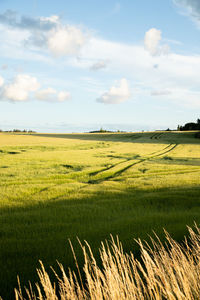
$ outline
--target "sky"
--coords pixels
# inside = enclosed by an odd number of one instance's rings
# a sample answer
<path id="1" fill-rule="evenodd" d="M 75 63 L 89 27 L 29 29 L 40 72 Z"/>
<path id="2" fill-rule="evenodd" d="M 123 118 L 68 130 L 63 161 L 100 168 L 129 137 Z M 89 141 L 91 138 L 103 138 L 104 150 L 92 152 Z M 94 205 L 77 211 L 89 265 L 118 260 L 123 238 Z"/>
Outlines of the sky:
<path id="1" fill-rule="evenodd" d="M 99 129 L 132 131 L 165 129 L 169 128 L 176 129 L 178 124 L 182 125 L 188 122 L 195 122 L 200 115 L 200 0 L 123 0 L 119 1 L 113 0 L 75 0 L 71 1 L 65 0 L 0 0 L 0 129 L 5 130 L 16 129 L 29 129 L 41 132 L 82 132 Z"/>

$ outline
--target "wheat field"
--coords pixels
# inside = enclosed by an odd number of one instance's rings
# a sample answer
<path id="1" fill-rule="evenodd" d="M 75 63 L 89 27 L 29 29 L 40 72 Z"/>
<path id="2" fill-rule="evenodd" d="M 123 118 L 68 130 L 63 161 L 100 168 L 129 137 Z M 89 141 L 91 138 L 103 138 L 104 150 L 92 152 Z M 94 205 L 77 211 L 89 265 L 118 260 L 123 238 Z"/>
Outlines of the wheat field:
<path id="1" fill-rule="evenodd" d="M 195 220 L 199 225 L 200 215 L 200 140 L 194 137 L 195 132 L 147 132 L 143 133 L 65 134 L 24 134 L 0 133 L 0 270 L 0 294 L 3 299 L 13 299 L 18 275 L 22 286 L 28 286 L 28 281 L 37 282 L 36 268 L 39 268 L 39 259 L 43 262 L 53 281 L 53 275 L 50 271 L 50 264 L 59 275 L 60 270 L 55 260 L 74 270 L 74 258 L 67 239 L 72 242 L 81 270 L 85 262 L 77 238 L 82 242 L 86 239 L 92 249 L 97 263 L 101 264 L 98 250 L 102 241 L 107 239 L 110 235 L 114 236 L 118 235 L 126 252 L 132 251 L 134 246 L 134 254 L 136 258 L 140 255 L 139 245 L 132 240 L 140 238 L 149 241 L 148 235 L 155 231 L 162 241 L 164 239 L 163 228 L 178 242 L 182 241 L 186 232 L 186 225 L 192 226 Z"/>
<path id="2" fill-rule="evenodd" d="M 58 263 L 63 277 L 59 277 L 53 269 L 57 282 L 52 282 L 41 261 L 41 268 L 37 270 L 39 282 L 35 284 L 37 292 L 34 292 L 31 284 L 26 289 L 26 298 L 24 298 L 19 281 L 19 289 L 15 289 L 15 294 L 16 300 L 28 299 L 33 300 L 37 299 L 42 300 L 56 300 L 60 299 L 65 300 L 84 300 L 88 299 L 105 300 L 145 300 L 143 299 L 160 300 L 166 299 L 173 300 L 195 300 L 200 298 L 200 230 L 196 225 L 194 230 L 189 227 L 189 238 L 185 238 L 184 244 L 180 245 L 165 232 L 166 243 L 164 245 L 156 235 L 155 239 L 151 238 L 151 244 L 143 242 L 140 240 L 137 241 L 140 247 L 141 255 L 140 260 L 135 259 L 133 253 L 128 254 L 123 251 L 123 247 L 118 238 L 115 241 L 111 235 L 111 242 L 102 243 L 100 251 L 101 263 L 101 267 L 99 267 L 87 242 L 81 245 L 84 257 L 84 268 L 83 266 L 85 286 L 84 285 L 73 248 L 72 250 L 77 268 L 76 272 L 70 270 L 66 273 L 62 264 Z"/>

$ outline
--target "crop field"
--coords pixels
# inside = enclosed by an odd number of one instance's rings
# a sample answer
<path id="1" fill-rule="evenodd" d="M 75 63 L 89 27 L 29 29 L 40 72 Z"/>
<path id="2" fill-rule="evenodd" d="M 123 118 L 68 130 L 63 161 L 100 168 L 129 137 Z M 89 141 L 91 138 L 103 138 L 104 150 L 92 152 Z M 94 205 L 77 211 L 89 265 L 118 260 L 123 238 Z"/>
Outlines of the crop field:
<path id="1" fill-rule="evenodd" d="M 39 265 L 39 259 L 43 261 L 46 268 L 50 273 L 50 267 L 57 268 L 57 260 L 67 267 L 75 269 L 74 259 L 69 245 L 68 238 L 72 241 L 79 264 L 83 261 L 82 252 L 76 236 L 82 241 L 87 240 L 91 246 L 98 261 L 98 249 L 102 240 L 109 239 L 110 233 L 114 236 L 118 235 L 126 251 L 132 250 L 137 256 L 138 248 L 133 238 L 148 239 L 148 235 L 154 231 L 162 238 L 164 228 L 178 241 L 182 240 L 187 231 L 186 225 L 192 226 L 194 222 L 200 224 L 200 140 L 194 137 L 194 132 L 149 132 L 145 133 L 63 134 L 22 134 L 0 133 L 0 271 L 0 295 L 4 299 L 13 299 L 13 290 L 17 285 L 17 275 L 19 275 L 22 286 L 28 285 L 28 281 L 37 281 L 36 269 Z"/>

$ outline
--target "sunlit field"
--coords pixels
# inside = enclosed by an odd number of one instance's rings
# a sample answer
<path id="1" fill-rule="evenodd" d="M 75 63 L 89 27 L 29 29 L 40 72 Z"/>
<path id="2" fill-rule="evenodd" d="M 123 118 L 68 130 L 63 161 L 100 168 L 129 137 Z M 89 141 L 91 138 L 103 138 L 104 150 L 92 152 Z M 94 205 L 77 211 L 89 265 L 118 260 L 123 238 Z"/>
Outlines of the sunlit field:
<path id="1" fill-rule="evenodd" d="M 0 204 L 1 208 L 0 223 L 0 258 L 0 295 L 5 299 L 13 298 L 13 288 L 17 286 L 17 275 L 19 275 L 22 286 L 28 285 L 28 280 L 37 281 L 37 275 L 35 270 L 39 265 L 39 259 L 43 261 L 45 267 L 53 266 L 58 271 L 56 259 L 65 266 L 75 269 L 73 256 L 69 244 L 68 239 L 72 240 L 79 264 L 83 262 L 82 251 L 76 237 L 82 241 L 87 240 L 91 246 L 98 262 L 98 249 L 102 240 L 109 239 L 110 233 L 114 236 L 118 235 L 123 244 L 124 250 L 134 252 L 136 256 L 139 250 L 134 238 L 148 239 L 148 235 L 155 231 L 162 239 L 163 235 L 163 227 L 178 241 L 182 240 L 187 231 L 186 225 L 192 226 L 195 220 L 199 225 L 200 215 L 200 140 L 194 137 L 194 132 L 147 132 L 149 133 L 83 134 L 20 134 L 0 133 L 0 171 L 1 183 Z"/>

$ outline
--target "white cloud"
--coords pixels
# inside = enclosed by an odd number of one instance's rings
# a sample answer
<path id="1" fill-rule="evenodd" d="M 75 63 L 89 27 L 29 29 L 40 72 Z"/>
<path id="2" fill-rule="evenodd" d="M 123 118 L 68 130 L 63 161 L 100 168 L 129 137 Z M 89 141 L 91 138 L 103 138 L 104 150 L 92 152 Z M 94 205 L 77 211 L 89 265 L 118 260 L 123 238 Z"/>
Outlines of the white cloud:
<path id="1" fill-rule="evenodd" d="M 106 67 L 106 63 L 109 62 L 109 68 L 107 67 L 105 76 L 97 79 L 97 83 L 83 82 L 81 78 L 84 75 L 77 76 L 76 82 L 71 84 L 73 86 L 78 83 L 87 92 L 92 90 L 93 94 L 101 95 L 105 85 L 110 81 L 110 78 L 121 78 L 121 74 L 133 82 L 135 87 L 132 93 L 135 100 L 149 99 L 154 102 L 155 97 L 151 97 L 151 93 L 159 93 L 171 90 L 171 94 L 165 95 L 164 101 L 174 101 L 181 106 L 187 104 L 193 106 L 198 105 L 199 101 L 199 81 L 200 59 L 200 55 L 182 55 L 171 52 L 164 56 L 168 51 L 168 47 L 164 43 L 170 43 L 170 40 L 162 39 L 162 32 L 155 28 L 150 29 L 145 36 L 145 50 L 143 45 L 119 43 L 92 37 L 88 38 L 84 30 L 76 26 L 66 26 L 57 15 L 46 18 L 41 17 L 36 19 L 26 18 L 17 18 L 11 15 L 4 18 L 0 16 L 0 32 L 1 58 L 7 58 L 43 62 L 54 65 L 56 71 L 63 67 L 77 68 L 97 70 Z M 74 57 L 62 57 L 62 65 L 58 66 L 52 58 L 47 55 L 48 51 L 57 55 L 79 54 L 79 60 Z M 97 100 L 106 103 L 121 101 L 115 99 L 110 90 Z M 61 91 L 56 91 L 55 98 L 59 102 L 64 98 L 68 98 L 67 94 L 58 96 Z M 61 85 L 66 86 L 63 78 L 55 78 L 59 87 Z M 52 37 L 56 37 L 57 41 L 61 40 L 57 48 L 53 40 L 49 42 Z M 46 83 L 49 86 L 56 86 L 54 81 L 49 78 L 50 82 Z M 78 34 L 69 34 L 72 27 Z M 23 46 L 26 40 L 26 48 Z M 178 1 L 183 3 L 187 1 Z M 10 84 L 7 84 L 7 89 Z"/>
<path id="2" fill-rule="evenodd" d="M 14 102 L 18 102 L 27 101 L 34 98 L 38 100 L 49 102 L 63 102 L 70 99 L 71 95 L 68 91 L 60 90 L 62 91 L 57 91 L 53 88 L 49 87 L 48 88 L 39 90 L 40 86 L 39 82 L 38 82 L 37 78 L 30 76 L 26 74 L 19 74 L 14 78 L 12 82 L 4 85 L 4 80 L 0 75 L 0 87 L 2 87 L 0 96 L 2 101 L 3 100 L 9 100 Z M 35 92 L 34 95 L 31 93 Z"/>
<path id="3" fill-rule="evenodd" d="M 84 44 L 86 39 L 84 35 L 80 29 L 74 26 L 60 26 L 57 28 L 55 28 L 51 30 L 47 39 L 47 43 L 48 47 L 51 52 L 52 53 L 57 56 L 70 55 L 75 55 L 79 53 L 80 49 Z"/>
<path id="4" fill-rule="evenodd" d="M 52 24 L 59 24 L 60 22 L 60 17 L 56 15 L 53 15 L 49 17 L 40 17 L 40 20 L 44 22 L 50 22 Z"/>
<path id="5" fill-rule="evenodd" d="M 40 86 L 40 85 L 36 78 L 25 74 L 20 74 L 15 77 L 15 79 L 9 84 L 5 85 L 4 89 L 3 90 L 3 98 L 13 101 L 24 101 L 28 100 L 30 93 L 36 91 Z"/>
<path id="6" fill-rule="evenodd" d="M 4 13 L 0 15 L 0 23 L 3 27 L 9 34 L 11 37 L 13 34 L 13 40 L 16 41 L 27 48 L 36 47 L 36 49 L 47 50 L 55 56 L 77 55 L 83 45 L 87 42 L 88 36 L 86 33 L 77 26 L 67 25 L 63 24 L 59 16 L 55 15 L 48 17 L 41 17 L 35 18 L 23 16 L 20 18 L 18 18 L 16 12 L 15 12 L 9 10 Z M 18 31 L 18 34 L 15 33 Z"/>
<path id="7" fill-rule="evenodd" d="M 57 90 L 53 90 L 55 89 L 49 87 L 49 88 L 38 91 L 35 95 L 35 97 L 39 100 L 46 101 L 53 100 L 54 97 L 55 99 L 56 91 Z"/>
<path id="8" fill-rule="evenodd" d="M 55 101 L 62 102 L 70 99 L 70 93 L 66 91 L 62 91 L 58 92 L 54 89 L 50 87 L 47 88 L 39 91 L 35 94 L 36 99 L 43 101 L 52 102 L 57 102 Z"/>
<path id="9" fill-rule="evenodd" d="M 190 109 L 193 108 L 200 108 L 200 91 L 196 90 L 194 90 L 182 87 L 174 87 L 171 91 L 171 95 L 170 97 L 174 102 L 182 107 L 184 106 Z"/>
<path id="10" fill-rule="evenodd" d="M 61 91 L 59 92 L 57 97 L 58 101 L 62 102 L 70 99 L 71 97 L 70 93 L 66 91 Z"/>
<path id="11" fill-rule="evenodd" d="M 158 46 L 161 39 L 161 31 L 154 28 L 151 29 L 145 33 L 144 44 L 146 50 L 152 55 L 157 55 L 158 53 Z"/>
<path id="12" fill-rule="evenodd" d="M 169 53 L 169 47 L 167 44 L 161 45 L 160 44 L 160 43 L 162 39 L 162 35 L 161 31 L 155 28 L 152 28 L 145 33 L 144 44 L 145 49 L 149 52 L 152 56 L 165 55 Z"/>
<path id="13" fill-rule="evenodd" d="M 4 83 L 4 79 L 1 75 L 0 77 L 0 87 L 2 87 Z"/>
<path id="14" fill-rule="evenodd" d="M 97 103 L 98 102 L 106 104 L 116 104 L 124 102 L 129 99 L 131 95 L 129 87 L 128 82 L 125 78 L 122 78 L 119 83 L 119 87 L 113 86 L 110 88 L 108 92 L 104 93 L 101 97 L 97 99 Z"/>
<path id="15" fill-rule="evenodd" d="M 121 76 L 121 74 L 125 74 L 134 84 L 132 92 L 134 96 L 135 101 L 142 101 L 149 98 L 149 101 L 154 101 L 155 98 L 151 97 L 151 91 L 171 91 L 171 94 L 166 95 L 163 97 L 163 101 L 174 103 L 180 106 L 190 106 L 195 108 L 199 105 L 200 107 L 200 96 L 198 101 L 198 90 L 200 93 L 199 83 L 200 55 L 183 55 L 170 52 L 167 56 L 151 56 L 142 46 L 134 45 L 130 45 L 99 39 L 92 38 L 87 46 L 85 46 L 82 51 L 82 57 L 87 57 L 88 60 L 76 61 L 75 67 L 86 68 L 90 67 L 91 61 L 98 60 L 99 57 L 106 61 L 110 59 L 108 73 L 112 78 Z M 99 81 L 99 86 L 95 88 L 97 93 L 102 93 L 102 84 L 106 82 L 107 76 L 103 80 Z M 175 93 L 174 89 L 178 89 L 178 92 Z"/>

